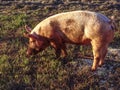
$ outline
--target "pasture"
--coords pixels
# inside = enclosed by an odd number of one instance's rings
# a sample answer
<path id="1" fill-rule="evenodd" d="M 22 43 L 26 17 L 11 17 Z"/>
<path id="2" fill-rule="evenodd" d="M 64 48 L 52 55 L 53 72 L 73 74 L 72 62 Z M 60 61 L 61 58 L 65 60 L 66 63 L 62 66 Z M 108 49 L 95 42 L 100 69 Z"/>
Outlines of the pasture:
<path id="1" fill-rule="evenodd" d="M 11 0 L 6 1 L 2 0 L 4 1 L 0 1 L 0 90 L 119 90 L 120 88 L 120 16 L 119 18 L 120 12 L 120 2 L 116 0 L 106 0 L 102 1 L 98 0 L 92 0 L 92 2 L 88 2 L 83 0 L 83 3 L 78 0 L 59 0 L 61 1 L 53 0 L 38 0 L 24 0 L 13 1 Z M 115 18 L 116 25 L 118 29 L 115 33 L 115 36 L 113 41 L 110 45 L 108 51 L 112 51 L 107 54 L 105 64 L 96 71 L 94 72 L 90 71 L 90 66 L 91 68 L 93 58 L 91 46 L 87 46 L 67 45 L 67 49 L 68 55 L 66 59 L 65 60 L 58 58 L 57 60 L 55 57 L 54 50 L 50 47 L 49 47 L 45 50 L 37 55 L 36 56 L 26 57 L 26 53 L 28 41 L 28 39 L 24 37 L 23 33 L 26 32 L 24 27 L 26 24 L 33 28 L 42 20 L 43 20 L 49 16 L 62 12 L 68 11 L 72 11 L 75 10 L 87 10 L 99 12 L 109 17 L 113 16 L 114 14 Z M 114 49 L 116 50 L 114 54 L 113 48 Z"/>

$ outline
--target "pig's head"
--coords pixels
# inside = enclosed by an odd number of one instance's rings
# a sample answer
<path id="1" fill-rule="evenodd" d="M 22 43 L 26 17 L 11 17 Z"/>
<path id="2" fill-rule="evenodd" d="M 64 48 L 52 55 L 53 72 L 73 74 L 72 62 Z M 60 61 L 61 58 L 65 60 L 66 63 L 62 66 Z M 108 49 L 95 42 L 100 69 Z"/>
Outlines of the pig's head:
<path id="1" fill-rule="evenodd" d="M 29 27 L 25 26 L 25 29 L 28 30 L 26 31 L 30 33 L 25 34 L 25 37 L 29 38 L 29 40 L 28 49 L 26 54 L 28 55 L 26 56 L 34 55 L 43 50 L 47 47 L 49 46 L 49 42 L 48 39 L 42 36 L 37 35 L 36 33 L 30 34 L 31 30 Z"/>

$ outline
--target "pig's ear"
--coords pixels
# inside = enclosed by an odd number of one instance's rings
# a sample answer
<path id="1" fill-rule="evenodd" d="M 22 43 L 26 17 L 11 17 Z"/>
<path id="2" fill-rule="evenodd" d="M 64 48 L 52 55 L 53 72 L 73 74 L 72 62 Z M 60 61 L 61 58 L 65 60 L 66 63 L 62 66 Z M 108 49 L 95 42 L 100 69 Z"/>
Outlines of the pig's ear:
<path id="1" fill-rule="evenodd" d="M 31 38 L 37 40 L 38 38 L 38 36 L 31 34 L 29 34 L 29 38 Z"/>
<path id="2" fill-rule="evenodd" d="M 39 36 L 32 34 L 30 34 L 24 33 L 24 37 L 29 38 L 31 38 L 37 40 L 39 39 Z"/>
<path id="3" fill-rule="evenodd" d="M 25 28 L 28 33 L 29 33 L 33 30 L 31 28 L 26 25 L 25 24 Z"/>

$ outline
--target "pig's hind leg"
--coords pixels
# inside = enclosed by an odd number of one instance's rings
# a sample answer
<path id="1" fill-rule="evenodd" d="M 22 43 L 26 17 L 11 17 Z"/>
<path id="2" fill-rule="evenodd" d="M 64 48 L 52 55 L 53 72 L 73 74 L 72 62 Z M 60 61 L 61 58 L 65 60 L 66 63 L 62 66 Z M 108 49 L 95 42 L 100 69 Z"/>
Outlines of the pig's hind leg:
<path id="1" fill-rule="evenodd" d="M 94 59 L 93 62 L 92 68 L 91 68 L 93 71 L 97 69 L 98 66 L 101 61 L 100 62 L 102 55 L 102 45 L 101 41 L 97 40 L 95 40 L 91 42 L 92 46 Z M 103 60 L 102 59 L 102 61 L 103 61 Z"/>
<path id="2" fill-rule="evenodd" d="M 102 66 L 105 60 L 105 58 L 107 51 L 108 45 L 103 44 L 105 45 L 102 47 L 101 53 L 101 57 L 99 62 L 99 66 Z"/>

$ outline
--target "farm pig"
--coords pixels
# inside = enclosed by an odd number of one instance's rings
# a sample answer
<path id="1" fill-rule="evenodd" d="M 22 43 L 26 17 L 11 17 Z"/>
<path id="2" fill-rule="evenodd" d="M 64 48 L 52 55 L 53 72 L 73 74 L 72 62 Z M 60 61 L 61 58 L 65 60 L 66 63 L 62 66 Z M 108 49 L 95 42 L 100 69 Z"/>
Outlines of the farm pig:
<path id="1" fill-rule="evenodd" d="M 105 16 L 99 13 L 88 11 L 72 11 L 70 12 L 62 13 L 54 15 L 42 21 L 32 30 L 27 26 L 25 27 L 26 29 L 29 33 L 25 36 L 29 38 L 29 46 L 27 51 L 27 55 L 37 54 L 39 52 L 43 50 L 50 45 L 55 49 L 56 56 L 59 57 L 60 57 L 61 54 L 64 58 L 67 54 L 66 49 L 66 43 L 75 44 L 81 45 L 81 44 L 85 45 L 90 44 L 92 45 L 94 59 L 93 61 L 92 70 L 96 70 L 98 66 L 100 66 L 103 64 L 105 56 L 107 52 L 107 49 L 108 45 L 112 40 L 114 35 L 115 27 L 114 23 L 112 19 L 109 19 Z"/>

